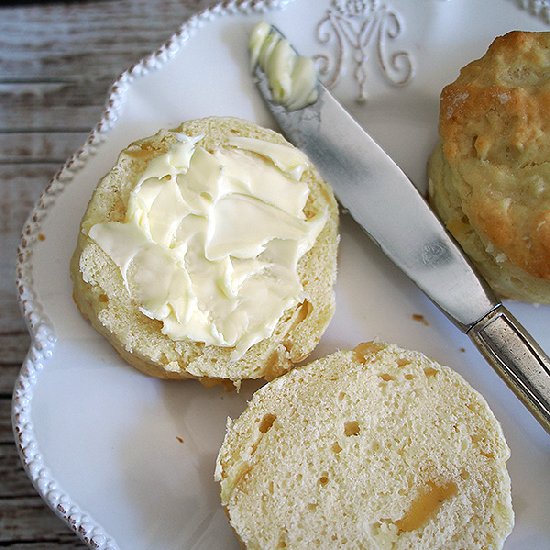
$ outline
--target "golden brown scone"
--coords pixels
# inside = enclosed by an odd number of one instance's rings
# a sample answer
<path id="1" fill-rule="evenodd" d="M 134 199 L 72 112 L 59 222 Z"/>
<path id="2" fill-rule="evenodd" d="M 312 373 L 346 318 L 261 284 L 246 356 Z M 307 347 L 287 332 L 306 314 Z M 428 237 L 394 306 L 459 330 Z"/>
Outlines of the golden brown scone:
<path id="1" fill-rule="evenodd" d="M 550 33 L 512 32 L 496 39 L 483 57 L 464 67 L 456 81 L 444 88 L 441 94 L 439 131 L 441 142 L 436 148 L 429 162 L 430 201 L 450 231 L 459 242 L 495 291 L 503 297 L 550 304 Z"/>
<path id="2" fill-rule="evenodd" d="M 354 351 L 340 351 L 292 371 L 257 390 L 240 418 L 228 422 L 227 433 L 219 453 L 215 476 L 221 487 L 221 502 L 228 512 L 230 523 L 247 549 L 285 548 L 409 549 L 500 549 L 513 526 L 510 480 L 505 466 L 510 453 L 501 428 L 482 396 L 470 387 L 457 373 L 417 352 L 372 342 L 358 346 Z"/>
<path id="3" fill-rule="evenodd" d="M 204 383 L 222 379 L 237 382 L 249 378 L 274 378 L 287 371 L 296 363 L 304 360 L 314 348 L 331 319 L 334 309 L 333 286 L 336 274 L 336 259 L 338 239 L 338 207 L 331 190 L 311 165 L 300 178 L 308 184 L 309 195 L 304 211 L 307 218 L 328 209 L 328 219 L 313 246 L 298 262 L 298 274 L 306 295 L 303 301 L 286 311 L 278 321 L 272 336 L 255 344 L 237 361 L 229 361 L 233 348 L 182 340 L 176 341 L 161 332 L 162 322 L 143 315 L 125 287 L 120 270 L 111 259 L 86 233 L 95 224 L 107 221 L 124 221 L 130 194 L 150 160 L 163 153 L 176 141 L 176 132 L 191 136 L 204 135 L 199 145 L 211 152 L 236 136 L 252 137 L 275 143 L 288 143 L 280 134 L 239 119 L 231 118 L 208 118 L 184 123 L 174 130 L 164 131 L 131 144 L 121 153 L 116 165 L 99 183 L 83 218 L 76 248 L 71 263 L 71 275 L 74 285 L 74 298 L 80 311 L 100 333 L 104 335 L 125 360 L 146 374 L 162 378 L 200 378 Z"/>

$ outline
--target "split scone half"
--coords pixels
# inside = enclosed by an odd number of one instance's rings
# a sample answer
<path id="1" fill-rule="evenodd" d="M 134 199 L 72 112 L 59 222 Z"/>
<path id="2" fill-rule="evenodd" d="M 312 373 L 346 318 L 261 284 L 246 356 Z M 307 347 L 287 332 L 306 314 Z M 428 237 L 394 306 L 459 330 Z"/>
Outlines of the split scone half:
<path id="1" fill-rule="evenodd" d="M 439 128 L 440 143 L 432 154 L 429 164 L 430 202 L 453 235 L 494 290 L 503 297 L 538 303 L 550 303 L 550 79 L 550 33 L 512 32 L 495 39 L 483 57 L 462 68 L 459 77 L 441 92 Z"/>
<path id="2" fill-rule="evenodd" d="M 244 546 L 251 549 L 280 548 L 305 549 L 309 548 L 430 549 L 501 548 L 514 523 L 509 478 L 505 465 L 510 453 L 501 428 L 482 396 L 468 385 L 460 375 L 417 352 L 403 350 L 395 346 L 371 342 L 347 352 L 342 351 L 297 368 L 258 390 L 238 420 L 228 421 L 227 432 L 218 456 L 215 476 L 221 485 L 221 500 L 231 524 Z"/>
<path id="3" fill-rule="evenodd" d="M 209 118 L 182 123 L 180 127 L 135 142 L 122 151 L 115 166 L 99 183 L 85 213 L 71 265 L 75 301 L 82 313 L 131 365 L 152 376 L 164 378 L 198 378 L 205 382 L 226 378 L 238 384 L 241 379 L 277 377 L 308 356 L 318 342 L 333 315 L 338 235 L 338 208 L 331 190 L 305 155 L 288 143 L 280 134 L 236 118 Z"/>

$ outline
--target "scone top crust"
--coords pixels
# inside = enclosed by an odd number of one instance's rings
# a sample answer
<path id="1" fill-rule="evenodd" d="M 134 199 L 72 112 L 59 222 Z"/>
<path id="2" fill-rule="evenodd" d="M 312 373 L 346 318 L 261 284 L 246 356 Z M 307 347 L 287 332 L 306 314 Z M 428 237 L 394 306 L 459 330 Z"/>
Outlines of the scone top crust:
<path id="1" fill-rule="evenodd" d="M 116 265 L 87 234 L 91 226 L 106 221 L 124 222 L 129 196 L 151 159 L 165 153 L 176 140 L 178 132 L 193 136 L 203 135 L 199 145 L 210 152 L 226 146 L 231 138 L 241 136 L 277 143 L 288 144 L 281 135 L 243 120 L 232 118 L 209 118 L 184 123 L 173 130 L 163 130 L 153 136 L 134 142 L 123 151 L 110 173 L 100 181 L 85 214 L 71 266 L 75 300 L 80 310 L 130 364 L 150 375 L 167 378 L 228 379 L 237 382 L 241 379 L 278 376 L 306 357 L 315 346 L 331 318 L 334 308 L 333 284 L 335 279 L 338 236 L 338 208 L 332 192 L 312 165 L 304 171 L 300 180 L 307 183 L 309 193 L 304 213 L 307 219 L 322 211 L 328 211 L 328 220 L 313 246 L 298 262 L 298 274 L 307 298 L 295 308 L 287 310 L 280 319 L 272 336 L 254 345 L 237 361 L 231 361 L 232 348 L 209 345 L 198 342 L 172 340 L 161 332 L 162 324 L 145 316 L 131 299 Z"/>
<path id="2" fill-rule="evenodd" d="M 483 57 L 464 67 L 456 81 L 442 90 L 441 98 L 440 127 L 443 154 L 450 167 L 463 181 L 463 187 L 458 189 L 462 202 L 462 208 L 472 226 L 486 243 L 492 244 L 514 264 L 536 278 L 550 279 L 550 33 L 512 32 L 496 39 Z"/>

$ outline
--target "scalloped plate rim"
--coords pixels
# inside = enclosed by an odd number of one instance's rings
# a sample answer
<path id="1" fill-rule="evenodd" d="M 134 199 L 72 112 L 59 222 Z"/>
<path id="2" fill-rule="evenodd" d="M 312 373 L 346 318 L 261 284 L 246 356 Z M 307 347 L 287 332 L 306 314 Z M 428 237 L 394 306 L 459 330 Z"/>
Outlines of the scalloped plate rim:
<path id="1" fill-rule="evenodd" d="M 35 436 L 31 418 L 33 390 L 44 363 L 50 355 L 55 344 L 55 333 L 33 290 L 33 248 L 38 238 L 42 223 L 59 196 L 97 150 L 117 123 L 119 110 L 125 99 L 126 92 L 135 80 L 160 68 L 184 47 L 197 29 L 218 17 L 239 13 L 250 15 L 283 8 L 294 0 L 229 0 L 217 4 L 193 15 L 181 24 L 178 30 L 160 47 L 124 71 L 113 83 L 108 93 L 106 104 L 99 121 L 91 131 L 84 145 L 76 150 L 49 182 L 23 226 L 21 242 L 17 254 L 16 279 L 19 304 L 31 337 L 31 344 L 16 381 L 13 393 L 12 408 L 12 423 L 16 445 L 25 471 L 39 494 L 46 503 L 65 524 L 92 548 L 111 550 L 119 549 L 116 541 L 89 515 L 72 501 L 71 497 L 60 488 L 44 463 Z M 517 8 L 550 23 L 550 7 L 525 0 L 505 0 L 515 4 Z"/>
<path id="2" fill-rule="evenodd" d="M 66 188 L 118 122 L 118 112 L 124 101 L 126 92 L 134 80 L 160 68 L 183 48 L 196 30 L 215 18 L 238 13 L 249 15 L 284 8 L 291 0 L 230 0 L 224 1 L 190 16 L 158 49 L 142 58 L 121 73 L 111 86 L 99 121 L 91 130 L 85 143 L 73 153 L 51 179 L 37 201 L 23 226 L 21 240 L 17 250 L 16 279 L 19 306 L 31 338 L 31 343 L 15 383 L 12 400 L 12 426 L 16 445 L 24 470 L 41 498 L 64 523 L 85 543 L 97 550 L 118 550 L 118 545 L 102 526 L 72 501 L 71 497 L 60 488 L 55 488 L 56 481 L 45 466 L 36 441 L 30 415 L 32 407 L 32 391 L 44 362 L 51 354 L 56 338 L 49 319 L 33 290 L 33 249 L 41 228 L 41 223 L 55 203 L 57 197 Z"/>

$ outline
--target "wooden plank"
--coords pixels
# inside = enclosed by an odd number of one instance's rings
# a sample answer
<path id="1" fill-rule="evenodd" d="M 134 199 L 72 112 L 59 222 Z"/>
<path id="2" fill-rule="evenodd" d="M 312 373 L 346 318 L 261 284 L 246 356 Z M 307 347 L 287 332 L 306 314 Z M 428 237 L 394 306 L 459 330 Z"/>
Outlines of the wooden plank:
<path id="1" fill-rule="evenodd" d="M 10 83 L 0 83 L 0 132 L 27 130 L 31 129 L 41 131 L 45 129 L 52 130 L 75 130 L 86 131 L 98 122 L 104 109 L 109 89 L 113 81 L 113 77 L 107 76 L 90 82 L 84 79 L 70 82 Z"/>
<path id="2" fill-rule="evenodd" d="M 19 333 L 0 334 L 0 394 L 5 393 L 8 385 L 14 385 L 10 382 L 11 376 L 8 372 L 13 368 L 18 370 L 24 359 L 28 350 L 30 343 L 30 335 L 26 332 L 17 332 Z"/>
<path id="3" fill-rule="evenodd" d="M 50 179 L 60 167 L 56 164 L 33 164 L 29 165 L 0 165 L 0 313 L 0 334 L 12 333 L 25 331 L 25 325 L 21 317 L 16 297 L 15 276 L 16 253 L 20 240 L 21 229 L 24 223 L 38 198 Z"/>
<path id="4" fill-rule="evenodd" d="M 55 173 L 61 167 L 61 163 L 38 163 L 36 164 L 0 164 L 0 234 L 4 236 L 13 232 L 19 233 L 23 224 L 41 193 Z"/>
<path id="5" fill-rule="evenodd" d="M 16 446 L 13 444 L 0 445 L 0 503 L 2 499 L 11 498 L 33 498 L 38 496 L 30 480 L 23 469 Z"/>
<path id="6" fill-rule="evenodd" d="M 70 548 L 79 549 L 85 547 L 62 521 L 58 519 L 37 494 L 22 466 L 13 439 L 11 428 L 7 429 L 6 423 L 10 421 L 10 399 L 0 399 L 0 546 L 7 546 L 11 548 L 30 549 L 51 549 L 55 544 L 55 548 Z M 0 366 L 0 371 L 6 368 Z"/>
<path id="7" fill-rule="evenodd" d="M 19 373 L 21 367 L 22 361 L 21 364 L 15 363 L 8 365 L 0 365 L 0 398 L 10 399 L 12 394 L 16 379 Z"/>
<path id="8" fill-rule="evenodd" d="M 50 510 L 46 506 L 38 496 L 24 498 L 4 499 L 0 500 L 0 508 L 2 512 L 0 516 L 0 545 L 5 546 L 9 543 L 17 542 L 24 543 L 34 541 L 44 544 L 43 548 L 53 548 L 45 543 L 60 543 L 69 544 L 71 548 L 79 549 L 85 547 L 62 521 Z M 30 548 L 37 548 L 35 545 Z M 10 548 L 15 547 L 10 544 Z"/>
<path id="9" fill-rule="evenodd" d="M 0 309 L 2 313 L 0 317 L 0 333 L 21 332 L 26 331 L 26 325 L 21 315 L 16 296 L 15 280 L 13 274 L 14 269 L 1 269 L 0 274 L 2 277 L 0 280 Z M 4 277 L 4 272 L 9 272 L 9 278 Z"/>
<path id="10" fill-rule="evenodd" d="M 54 543 L 56 548 L 70 548 L 79 549 L 85 547 L 62 521 L 49 509 L 36 492 L 31 482 L 24 471 L 15 445 L 12 443 L 0 444 L 0 546 L 9 545 L 10 549 L 17 548 L 36 549 L 41 548 L 50 549 Z"/>
<path id="11" fill-rule="evenodd" d="M 9 542 L 2 545 L 10 550 L 52 550 L 52 548 L 59 550 L 84 550 L 88 548 L 87 546 L 79 542 L 75 536 L 74 540 L 50 540 L 48 541 L 26 540 L 22 542 L 15 543 Z"/>
<path id="12" fill-rule="evenodd" d="M 163 9 L 150 2 L 140 0 L 133 2 L 104 2 L 99 10 L 95 2 L 64 5 L 51 5 L 46 8 L 21 7 L 3 9 L 0 24 L 0 131 L 27 129 L 77 129 L 86 130 L 96 123 L 104 107 L 110 86 L 120 73 L 160 46 L 198 6 L 199 2 L 187 2 L 187 7 L 178 1 L 163 2 Z"/>
<path id="13" fill-rule="evenodd" d="M 47 550 L 66 548 L 86 548 L 47 507 L 35 493 L 20 464 L 11 429 L 11 405 L 9 396 L 30 341 L 17 307 L 14 281 L 15 255 L 21 227 L 43 188 L 68 155 L 83 142 L 89 129 L 99 119 L 110 85 L 122 71 L 161 45 L 193 11 L 215 4 L 217 0 L 120 0 L 116 2 L 35 3 L 31 5 L 3 6 L 0 10 L 0 545 L 16 550 Z"/>
<path id="14" fill-rule="evenodd" d="M 157 48 L 168 39 L 193 12 L 217 3 L 216 1 L 186 0 L 164 0 L 160 3 L 147 0 L 126 0 L 114 2 L 80 2 L 42 6 L 3 7 L 0 25 L 0 74 L 4 80 L 22 78 L 42 79 L 46 74 L 50 78 L 71 77 L 84 72 L 90 77 L 106 76 L 115 77 L 114 69 L 119 72 Z"/>
<path id="15" fill-rule="evenodd" d="M 0 164 L 26 164 L 30 162 L 35 163 L 53 163 L 59 166 L 85 142 L 88 136 L 88 132 L 50 132 L 20 132 L 0 133 Z"/>
<path id="16" fill-rule="evenodd" d="M 0 398 L 0 446 L 7 444 L 13 444 L 13 433 L 11 423 L 11 399 L 5 398 Z"/>

